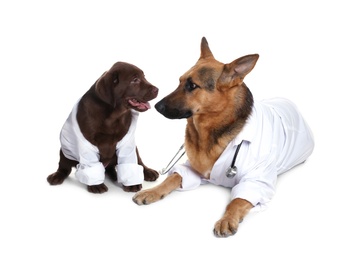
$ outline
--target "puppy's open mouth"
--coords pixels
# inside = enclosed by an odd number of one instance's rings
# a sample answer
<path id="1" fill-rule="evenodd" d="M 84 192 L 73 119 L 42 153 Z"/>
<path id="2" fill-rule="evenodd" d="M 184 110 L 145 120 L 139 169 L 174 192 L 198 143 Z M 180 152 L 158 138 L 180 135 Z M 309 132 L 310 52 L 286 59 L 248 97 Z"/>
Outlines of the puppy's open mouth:
<path id="1" fill-rule="evenodd" d="M 148 101 L 140 101 L 134 98 L 132 98 L 127 100 L 129 105 L 134 109 L 138 111 L 143 112 L 151 108 L 151 107 Z"/>

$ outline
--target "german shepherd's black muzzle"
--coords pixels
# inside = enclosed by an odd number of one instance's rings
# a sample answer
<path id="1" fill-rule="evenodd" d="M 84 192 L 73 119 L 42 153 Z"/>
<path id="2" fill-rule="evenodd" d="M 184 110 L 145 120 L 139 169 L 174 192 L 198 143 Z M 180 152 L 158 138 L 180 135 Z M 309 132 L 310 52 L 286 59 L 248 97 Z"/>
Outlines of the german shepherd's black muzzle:
<path id="1" fill-rule="evenodd" d="M 160 113 L 167 118 L 172 119 L 178 119 L 187 118 L 191 116 L 192 116 L 192 111 L 188 109 L 180 109 L 180 104 L 172 104 L 168 102 L 166 102 L 166 98 L 163 98 L 162 100 L 155 104 L 155 109 Z"/>

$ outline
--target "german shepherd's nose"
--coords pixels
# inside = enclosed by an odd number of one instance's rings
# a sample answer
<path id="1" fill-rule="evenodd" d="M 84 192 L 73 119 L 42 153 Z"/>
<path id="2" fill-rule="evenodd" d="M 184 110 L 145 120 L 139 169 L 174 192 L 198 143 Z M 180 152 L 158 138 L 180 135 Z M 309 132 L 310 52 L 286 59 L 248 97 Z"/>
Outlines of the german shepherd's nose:
<path id="1" fill-rule="evenodd" d="M 172 104 L 170 102 L 166 102 L 166 98 L 164 98 L 155 104 L 155 109 L 160 113 L 167 118 L 172 119 L 178 119 L 187 118 L 191 116 L 192 116 L 192 111 L 189 109 L 187 109 L 179 108 L 179 106 L 175 104 L 170 105 Z"/>
<path id="2" fill-rule="evenodd" d="M 164 115 L 165 108 L 165 104 L 164 100 L 163 100 L 159 101 L 159 102 L 155 104 L 155 109 L 160 113 Z"/>

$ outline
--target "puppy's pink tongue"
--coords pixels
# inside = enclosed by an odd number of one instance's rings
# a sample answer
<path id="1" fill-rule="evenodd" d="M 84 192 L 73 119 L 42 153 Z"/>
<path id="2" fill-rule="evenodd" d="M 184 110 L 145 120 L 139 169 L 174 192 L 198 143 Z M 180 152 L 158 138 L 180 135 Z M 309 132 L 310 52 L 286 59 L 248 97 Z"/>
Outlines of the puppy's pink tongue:
<path id="1" fill-rule="evenodd" d="M 148 103 L 150 102 L 144 102 L 146 103 L 140 102 L 139 106 L 137 107 L 140 109 L 146 109 L 146 110 L 151 108 L 150 104 Z"/>
<path id="2" fill-rule="evenodd" d="M 150 102 L 141 102 L 135 99 L 130 99 L 128 102 L 133 106 L 141 110 L 146 110 L 151 108 L 150 104 L 148 103 Z"/>

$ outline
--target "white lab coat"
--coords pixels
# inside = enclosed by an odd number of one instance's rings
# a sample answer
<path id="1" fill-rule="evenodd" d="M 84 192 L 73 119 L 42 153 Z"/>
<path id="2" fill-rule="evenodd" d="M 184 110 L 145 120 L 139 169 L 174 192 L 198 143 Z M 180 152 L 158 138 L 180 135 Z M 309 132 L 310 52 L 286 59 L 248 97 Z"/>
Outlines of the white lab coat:
<path id="1" fill-rule="evenodd" d="M 252 203 L 255 209 L 264 209 L 275 193 L 276 180 L 278 175 L 287 171 L 306 160 L 310 155 L 314 148 L 314 140 L 312 132 L 294 104 L 290 101 L 282 98 L 276 98 L 255 102 L 252 113 L 243 129 L 234 140 L 231 141 L 214 165 L 211 171 L 210 179 L 201 178 L 191 167 L 187 159 L 187 162 L 179 165 L 175 165 L 169 172 L 169 174 L 176 172 L 182 176 L 182 187 L 178 190 L 188 190 L 197 188 L 201 184 L 211 183 L 231 188 L 231 198 L 242 198 Z M 228 178 L 225 173 L 227 169 L 231 164 L 236 148 L 240 143 L 244 140 L 239 151 L 235 164 L 238 169 L 238 174 L 232 178 Z"/>
<path id="2" fill-rule="evenodd" d="M 69 159 L 78 161 L 79 163 L 76 170 L 75 177 L 81 182 L 87 185 L 96 185 L 104 183 L 105 173 L 105 166 L 99 161 L 100 157 L 98 148 L 92 144 L 85 138 L 81 132 L 76 118 L 78 103 L 77 103 L 64 124 L 60 134 L 61 148 L 65 156 Z M 131 125 L 127 133 L 122 140 L 117 143 L 116 148 L 116 152 L 118 159 L 116 168 L 117 172 L 117 182 L 127 186 L 142 184 L 144 178 L 142 166 L 137 164 L 137 159 L 135 139 L 135 132 L 139 113 L 132 109 L 132 120 Z"/>

